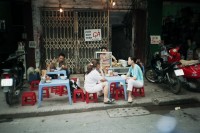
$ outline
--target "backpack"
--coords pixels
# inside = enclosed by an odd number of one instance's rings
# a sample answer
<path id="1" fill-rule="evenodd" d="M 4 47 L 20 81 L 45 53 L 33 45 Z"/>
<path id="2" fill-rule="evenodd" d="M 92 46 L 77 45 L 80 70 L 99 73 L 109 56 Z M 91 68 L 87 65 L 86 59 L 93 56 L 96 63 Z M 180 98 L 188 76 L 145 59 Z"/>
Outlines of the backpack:
<path id="1" fill-rule="evenodd" d="M 70 81 L 70 87 L 71 95 L 73 98 L 73 93 L 75 89 L 81 89 L 77 84 L 77 82 L 72 79 Z M 77 93 L 77 95 L 78 95 L 78 94 Z"/>
<path id="2" fill-rule="evenodd" d="M 30 74 L 29 72 L 28 82 L 30 83 L 35 80 L 40 80 L 40 76 L 39 72 L 31 72 Z"/>

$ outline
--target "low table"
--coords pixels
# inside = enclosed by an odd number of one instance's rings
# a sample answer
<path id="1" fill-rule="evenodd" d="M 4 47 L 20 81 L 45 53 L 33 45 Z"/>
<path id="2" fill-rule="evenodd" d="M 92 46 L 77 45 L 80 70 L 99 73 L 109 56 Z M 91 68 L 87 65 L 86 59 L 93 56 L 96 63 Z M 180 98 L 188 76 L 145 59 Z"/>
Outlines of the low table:
<path id="1" fill-rule="evenodd" d="M 71 95 L 70 88 L 69 79 L 64 80 L 60 79 L 52 79 L 50 83 L 44 83 L 40 81 L 39 85 L 38 94 L 38 108 L 41 106 L 42 96 L 43 91 L 42 88 L 45 87 L 60 86 L 66 86 L 68 93 L 69 103 L 71 106 L 72 102 L 71 96 L 70 93 Z"/>
<path id="2" fill-rule="evenodd" d="M 125 81 L 126 83 L 125 79 L 124 79 L 120 76 L 114 76 L 108 77 L 106 76 L 105 78 L 108 82 L 108 88 L 109 86 L 108 92 L 108 96 L 110 99 L 110 84 L 114 82 L 122 82 L 123 83 L 124 93 L 125 100 L 127 100 L 126 86 Z"/>

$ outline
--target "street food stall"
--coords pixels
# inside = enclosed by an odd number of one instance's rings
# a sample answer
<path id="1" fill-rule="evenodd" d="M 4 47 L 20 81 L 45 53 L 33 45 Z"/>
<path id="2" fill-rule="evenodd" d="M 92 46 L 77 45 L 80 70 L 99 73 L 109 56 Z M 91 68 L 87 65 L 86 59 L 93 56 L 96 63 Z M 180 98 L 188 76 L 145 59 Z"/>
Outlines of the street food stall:
<path id="1" fill-rule="evenodd" d="M 129 67 L 127 67 L 128 65 L 126 60 L 119 59 L 118 62 L 114 61 L 116 62 L 112 62 L 112 52 L 108 52 L 96 51 L 94 56 L 95 58 L 99 58 L 100 60 L 100 64 L 102 68 L 105 66 L 106 66 L 109 72 L 110 69 L 110 71 L 118 73 L 118 75 L 127 74 L 127 73 L 129 69 Z"/>

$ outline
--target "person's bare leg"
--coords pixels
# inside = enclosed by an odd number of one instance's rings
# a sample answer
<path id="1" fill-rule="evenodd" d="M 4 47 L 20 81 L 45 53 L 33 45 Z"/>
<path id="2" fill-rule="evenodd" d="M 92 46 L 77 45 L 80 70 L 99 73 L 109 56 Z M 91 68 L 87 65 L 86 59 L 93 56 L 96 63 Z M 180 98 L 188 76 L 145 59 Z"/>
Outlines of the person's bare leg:
<path id="1" fill-rule="evenodd" d="M 97 93 L 99 97 L 103 96 L 103 91 L 102 90 L 98 92 Z"/>
<path id="2" fill-rule="evenodd" d="M 107 102 L 108 100 L 108 87 L 109 86 L 105 85 L 103 91 L 104 89 L 104 102 Z"/>
<path id="3" fill-rule="evenodd" d="M 132 91 L 128 91 L 128 102 L 132 102 Z"/>

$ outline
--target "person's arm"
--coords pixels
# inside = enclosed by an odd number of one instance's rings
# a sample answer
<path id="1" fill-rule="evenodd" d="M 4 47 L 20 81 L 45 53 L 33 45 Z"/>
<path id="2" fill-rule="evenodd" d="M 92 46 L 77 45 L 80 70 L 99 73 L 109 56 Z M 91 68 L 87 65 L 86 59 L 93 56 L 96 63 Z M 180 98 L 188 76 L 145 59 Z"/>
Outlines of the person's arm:
<path id="1" fill-rule="evenodd" d="M 112 55 L 112 59 L 116 62 L 117 62 L 116 58 Z"/>
<path id="2" fill-rule="evenodd" d="M 68 69 L 66 61 L 64 61 L 61 66 L 61 69 L 66 70 Z"/>
<path id="3" fill-rule="evenodd" d="M 50 69 L 56 69 L 57 65 L 56 67 L 57 63 L 57 60 L 54 58 L 51 63 L 50 65 Z"/>
<path id="4" fill-rule="evenodd" d="M 129 67 L 129 69 L 126 75 L 126 77 L 129 77 L 131 73 L 131 67 Z"/>
<path id="5" fill-rule="evenodd" d="M 52 62 L 50 65 L 50 69 L 56 69 L 55 63 Z"/>
<path id="6" fill-rule="evenodd" d="M 141 70 L 140 66 L 137 65 L 137 67 L 134 67 L 133 71 L 133 75 L 132 79 L 134 80 L 138 80 L 137 79 L 139 75 L 140 70 Z"/>
<path id="7" fill-rule="evenodd" d="M 107 81 L 104 76 L 101 76 L 99 72 L 96 70 L 95 70 L 93 74 L 93 76 L 95 79 L 95 80 L 103 82 Z"/>
<path id="8" fill-rule="evenodd" d="M 69 68 L 65 65 L 63 65 L 60 67 L 64 70 L 65 70 Z"/>

